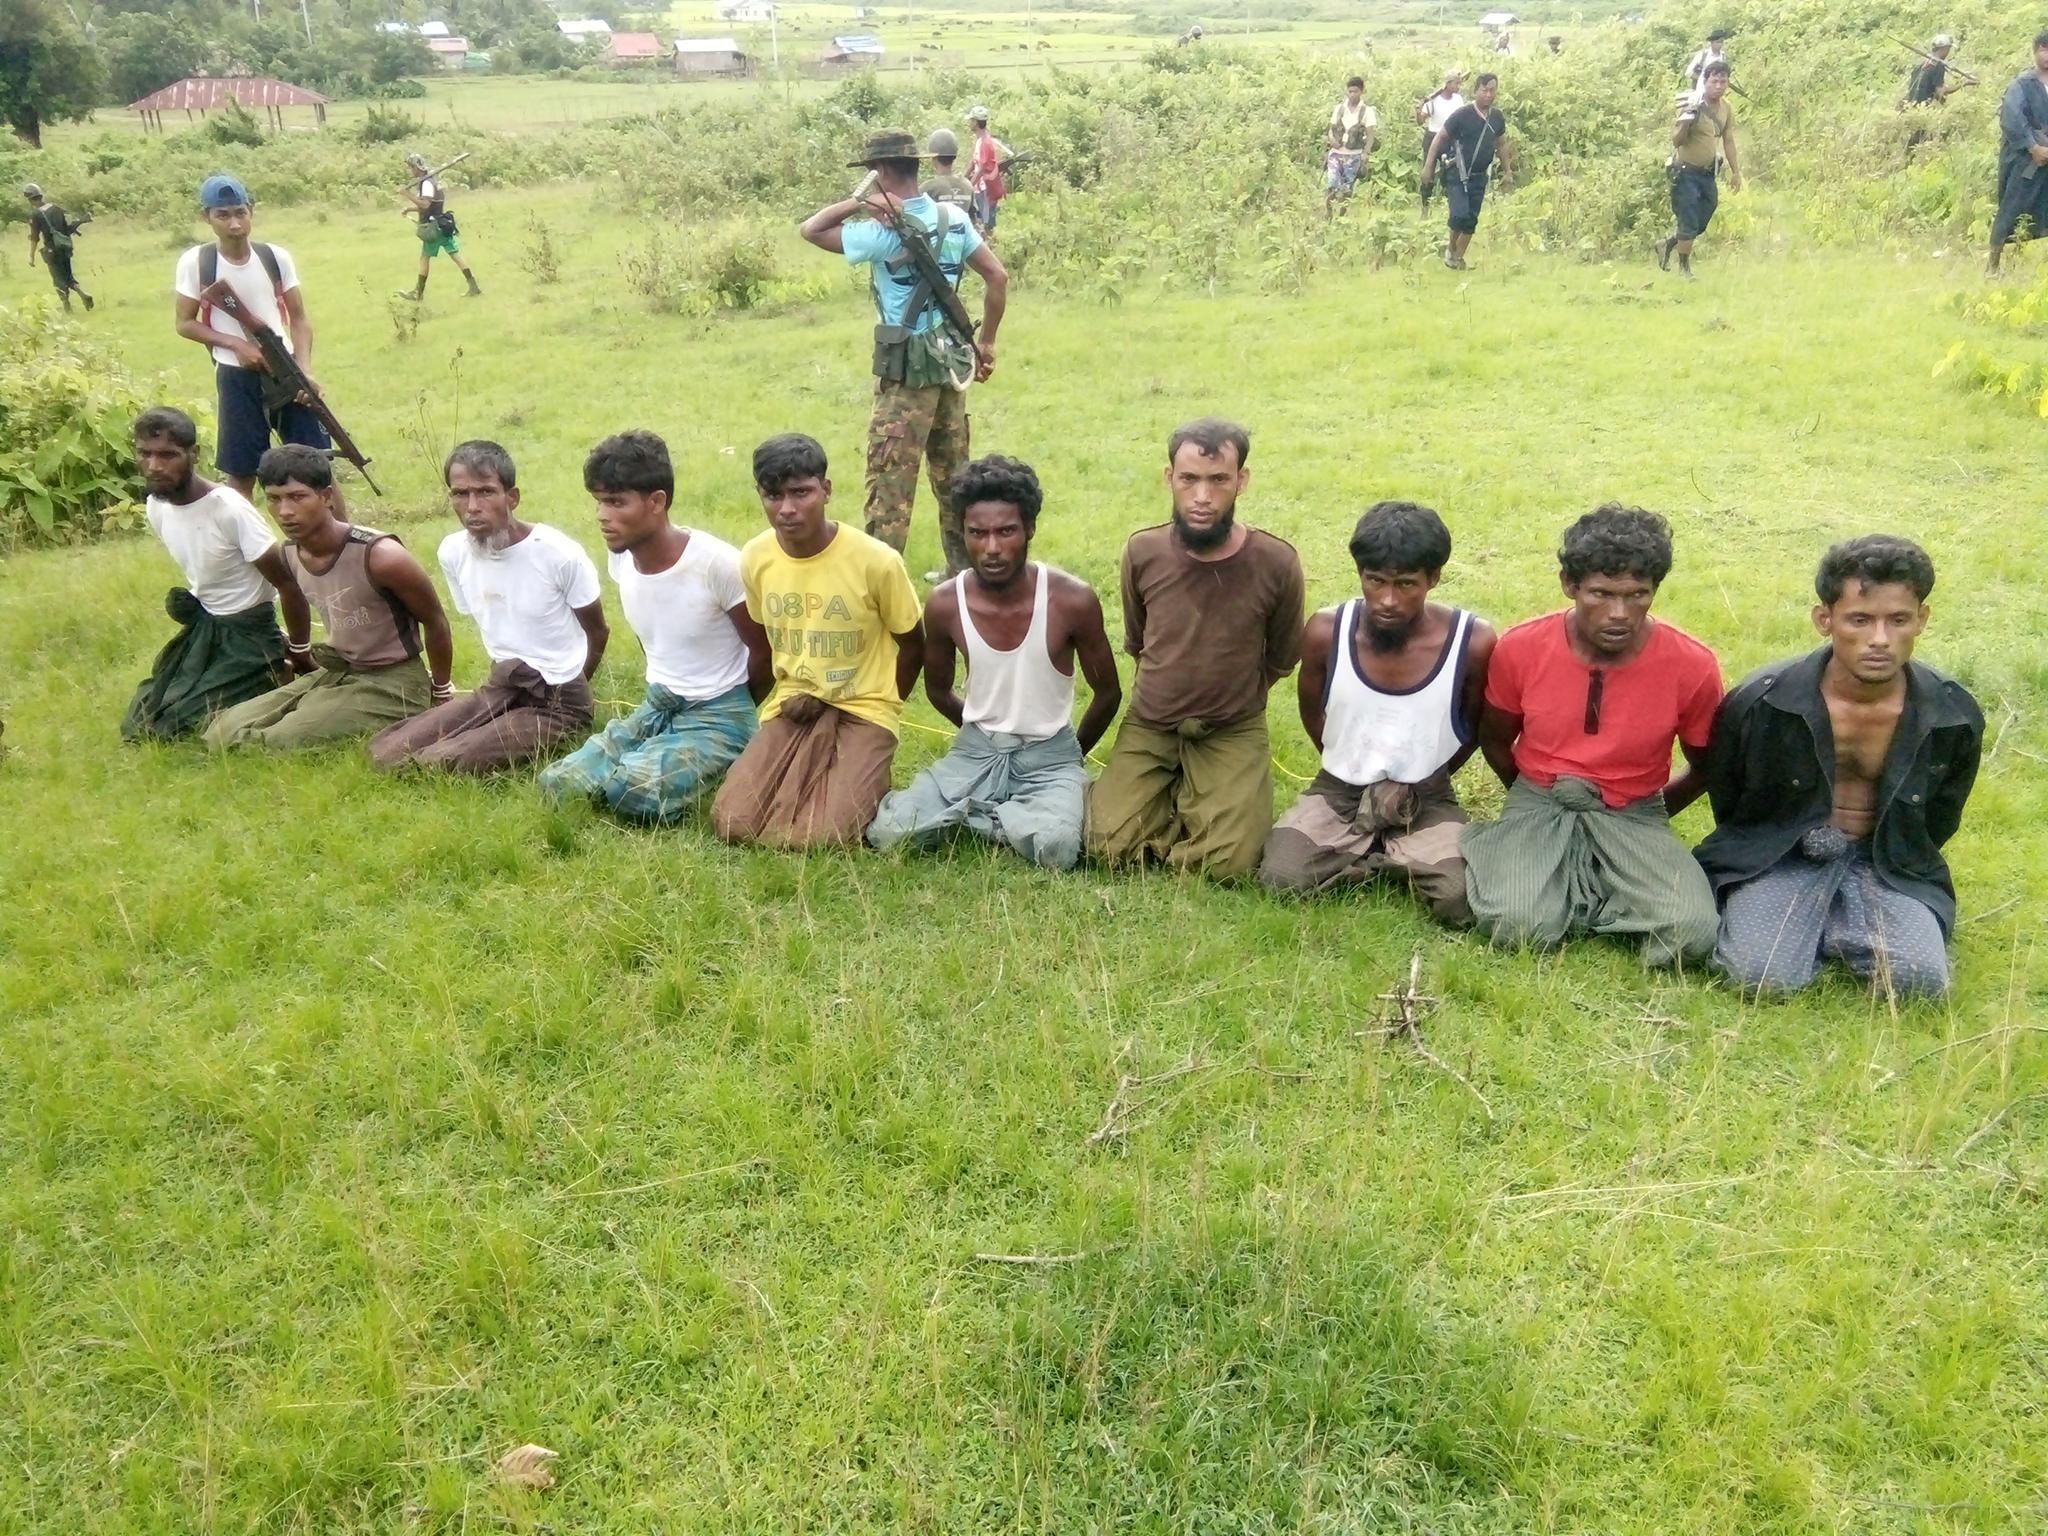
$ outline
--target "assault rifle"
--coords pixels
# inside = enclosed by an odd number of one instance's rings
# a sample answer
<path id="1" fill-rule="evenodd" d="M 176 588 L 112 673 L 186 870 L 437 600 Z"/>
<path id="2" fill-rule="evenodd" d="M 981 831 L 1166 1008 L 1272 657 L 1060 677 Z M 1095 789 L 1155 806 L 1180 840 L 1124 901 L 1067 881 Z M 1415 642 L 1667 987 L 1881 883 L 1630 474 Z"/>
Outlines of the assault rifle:
<path id="1" fill-rule="evenodd" d="M 470 152 L 464 152 L 438 167 L 422 173 L 409 181 L 401 190 L 401 194 L 408 193 L 427 179 L 438 179 L 444 172 L 470 157 Z"/>
<path id="2" fill-rule="evenodd" d="M 974 352 L 977 326 L 967 312 L 930 245 L 925 228 L 914 219 L 903 217 L 902 208 L 883 193 L 878 203 L 867 200 L 879 180 L 879 174 L 871 171 L 856 189 L 854 196 L 896 234 L 922 285 L 927 288 L 940 313 L 944 328 L 960 346 Z"/>
<path id="3" fill-rule="evenodd" d="M 1888 40 L 1912 53 L 1927 63 L 1940 65 L 1947 71 L 1956 74 L 1968 87 L 1980 84 L 1978 77 L 1966 70 L 1952 57 L 1944 60 L 1910 43 L 1887 34 Z"/>
<path id="4" fill-rule="evenodd" d="M 263 402 L 266 417 L 295 401 L 305 404 L 320 422 L 333 443 L 332 453 L 348 460 L 360 472 L 373 494 L 382 495 L 369 472 L 370 461 L 360 450 L 274 328 L 250 313 L 234 290 L 222 278 L 201 291 L 200 300 L 232 316 L 259 349 L 264 357 Z"/>

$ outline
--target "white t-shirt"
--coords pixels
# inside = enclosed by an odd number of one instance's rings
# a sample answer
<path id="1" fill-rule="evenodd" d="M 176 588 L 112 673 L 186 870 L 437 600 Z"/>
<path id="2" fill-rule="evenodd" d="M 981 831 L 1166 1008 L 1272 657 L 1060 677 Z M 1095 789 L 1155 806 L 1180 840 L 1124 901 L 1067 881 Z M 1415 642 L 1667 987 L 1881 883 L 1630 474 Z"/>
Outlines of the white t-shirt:
<path id="1" fill-rule="evenodd" d="M 252 563 L 279 543 L 278 536 L 248 500 L 230 486 L 217 483 L 207 494 L 184 506 L 151 495 L 144 504 L 148 522 L 184 574 L 187 586 L 208 614 L 224 617 L 272 602 L 275 590 Z"/>
<path id="2" fill-rule="evenodd" d="M 711 699 L 748 680 L 748 654 L 728 614 L 746 602 L 738 549 L 708 533 L 687 528 L 688 542 L 682 555 L 670 569 L 651 575 L 638 571 L 630 552 L 609 554 L 608 569 L 619 588 L 625 616 L 646 652 L 646 680 L 693 702 Z"/>
<path id="3" fill-rule="evenodd" d="M 487 652 L 493 661 L 519 660 L 536 669 L 548 684 L 563 684 L 581 676 L 588 654 L 588 640 L 573 611 L 601 600 L 601 590 L 595 565 L 580 545 L 560 531 L 536 522 L 525 538 L 496 554 L 484 552 L 463 529 L 447 535 L 439 547 L 439 559 L 456 610 L 477 620 Z"/>
<path id="4" fill-rule="evenodd" d="M 1447 97 L 1437 94 L 1431 96 L 1425 109 L 1425 126 L 1432 135 L 1441 131 L 1452 115 L 1467 104 L 1467 99 L 1458 91 Z"/>
<path id="5" fill-rule="evenodd" d="M 288 320 L 280 308 L 277 291 L 252 244 L 248 259 L 237 266 L 223 254 L 218 257 L 216 277 L 227 282 L 249 312 L 277 332 L 291 351 L 291 338 Z M 200 257 L 206 246 L 193 246 L 179 257 L 174 280 L 175 293 L 184 298 L 200 298 Z M 284 248 L 273 245 L 282 290 L 288 292 L 300 286 L 293 260 Z M 242 325 L 222 310 L 214 307 L 206 323 L 223 334 L 249 339 Z M 216 361 L 231 366 L 240 366 L 232 350 L 215 346 L 212 351 Z"/>

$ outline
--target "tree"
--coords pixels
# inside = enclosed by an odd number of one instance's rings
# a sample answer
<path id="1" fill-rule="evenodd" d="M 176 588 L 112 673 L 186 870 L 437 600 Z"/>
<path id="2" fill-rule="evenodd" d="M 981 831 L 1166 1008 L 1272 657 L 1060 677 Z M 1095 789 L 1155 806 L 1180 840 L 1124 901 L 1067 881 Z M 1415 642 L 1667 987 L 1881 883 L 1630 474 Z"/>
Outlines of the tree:
<path id="1" fill-rule="evenodd" d="M 198 71 L 207 61 L 207 47 L 196 32 L 186 21 L 165 15 L 135 12 L 115 17 L 101 25 L 96 33 L 114 101 L 131 102 Z"/>
<path id="2" fill-rule="evenodd" d="M 25 142 L 40 149 L 44 122 L 81 119 L 99 103 L 104 93 L 104 73 L 98 56 L 66 11 L 43 0 L 0 0 L 0 118 Z"/>

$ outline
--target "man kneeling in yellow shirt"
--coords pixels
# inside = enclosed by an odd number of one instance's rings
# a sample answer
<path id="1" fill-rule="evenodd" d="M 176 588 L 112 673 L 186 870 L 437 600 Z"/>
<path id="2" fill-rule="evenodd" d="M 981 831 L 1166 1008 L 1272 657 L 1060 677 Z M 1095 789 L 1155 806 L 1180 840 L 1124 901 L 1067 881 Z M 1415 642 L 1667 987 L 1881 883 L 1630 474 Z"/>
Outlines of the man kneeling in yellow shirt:
<path id="1" fill-rule="evenodd" d="M 762 443 L 754 453 L 754 475 L 769 529 L 743 546 L 740 564 L 748 612 L 766 630 L 773 658 L 774 685 L 761 707 L 762 727 L 733 765 L 711 808 L 712 828 L 725 840 L 794 848 L 858 843 L 888 788 L 904 699 L 917 682 L 923 657 L 921 609 L 900 555 L 874 537 L 826 518 L 831 489 L 824 448 L 808 435 L 784 434 Z"/>

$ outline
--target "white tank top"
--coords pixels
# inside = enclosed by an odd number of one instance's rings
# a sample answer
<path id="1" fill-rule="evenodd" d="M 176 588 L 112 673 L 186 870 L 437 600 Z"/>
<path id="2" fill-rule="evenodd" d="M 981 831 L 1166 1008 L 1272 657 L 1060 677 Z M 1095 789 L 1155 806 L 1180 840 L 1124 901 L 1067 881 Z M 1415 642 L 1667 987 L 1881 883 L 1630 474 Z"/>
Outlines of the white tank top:
<path id="1" fill-rule="evenodd" d="M 988 645 L 976 631 L 969 611 L 964 573 L 953 581 L 967 653 L 968 681 L 962 719 L 990 732 L 1010 734 L 1034 740 L 1046 739 L 1071 725 L 1075 691 L 1075 677 L 1060 672 L 1050 658 L 1047 645 L 1049 568 L 1040 561 L 1032 617 L 1025 637 L 1014 650 L 999 650 Z"/>
<path id="2" fill-rule="evenodd" d="M 1457 609 L 1451 634 L 1431 673 L 1420 683 L 1405 691 L 1390 692 L 1375 688 L 1359 671 L 1356 659 L 1357 626 L 1363 617 L 1361 601 L 1354 599 L 1340 606 L 1326 686 L 1322 768 L 1348 784 L 1363 787 L 1382 782 L 1421 783 L 1440 771 L 1468 742 L 1470 723 L 1458 720 L 1457 706 L 1471 616 Z"/>

